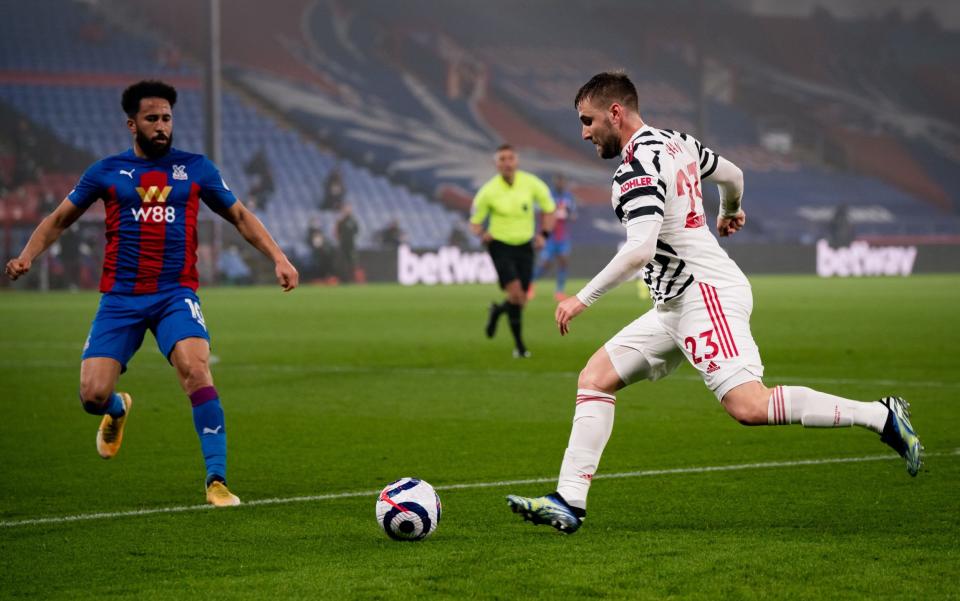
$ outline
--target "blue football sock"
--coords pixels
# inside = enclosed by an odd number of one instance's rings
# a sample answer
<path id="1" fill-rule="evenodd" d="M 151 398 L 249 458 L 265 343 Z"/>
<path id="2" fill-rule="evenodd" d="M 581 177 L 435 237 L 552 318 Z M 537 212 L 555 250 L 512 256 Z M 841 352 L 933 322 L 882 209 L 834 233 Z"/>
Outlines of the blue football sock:
<path id="1" fill-rule="evenodd" d="M 81 397 L 81 403 L 85 411 L 94 415 L 101 415 L 108 414 L 112 417 L 116 418 L 124 415 L 126 410 L 122 398 L 115 392 L 113 392 L 107 402 L 102 405 L 96 405 L 92 403 L 84 403 Z"/>
<path id="2" fill-rule="evenodd" d="M 200 389 L 190 394 L 191 403 L 193 407 L 193 417 L 196 430 L 199 438 L 207 472 L 207 482 L 218 478 L 225 481 L 226 477 L 226 439 L 224 415 L 216 389 L 212 386 Z"/>
<path id="3" fill-rule="evenodd" d="M 557 292 L 564 293 L 567 277 L 567 267 L 558 267 L 557 274 L 557 278 L 556 282 Z"/>
<path id="4" fill-rule="evenodd" d="M 126 409 L 122 399 L 118 393 L 114 392 L 112 394 L 105 412 L 115 419 L 124 415 L 125 415 Z"/>

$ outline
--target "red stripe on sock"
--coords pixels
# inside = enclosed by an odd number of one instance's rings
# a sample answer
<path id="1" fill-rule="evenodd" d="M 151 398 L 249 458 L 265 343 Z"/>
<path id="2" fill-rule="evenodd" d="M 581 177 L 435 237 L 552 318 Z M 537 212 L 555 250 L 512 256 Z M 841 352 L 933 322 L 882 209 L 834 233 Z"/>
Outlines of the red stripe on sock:
<path id="1" fill-rule="evenodd" d="M 783 386 L 777 386 L 777 402 L 780 406 L 780 424 L 786 424 L 790 422 L 787 419 L 787 404 L 783 396 Z"/>
<path id="2" fill-rule="evenodd" d="M 786 423 L 782 392 L 781 388 L 778 386 L 774 388 L 775 394 L 775 403 L 778 410 L 778 424 L 784 424 Z"/>
<path id="3" fill-rule="evenodd" d="M 577 406 L 582 403 L 593 401 L 604 402 L 615 405 L 615 399 L 612 399 L 605 397 L 594 396 L 578 395 L 576 401 Z"/>
<path id="4" fill-rule="evenodd" d="M 778 424 L 778 408 L 777 403 L 776 388 L 773 388 L 771 392 L 770 401 L 772 408 L 772 415 L 771 420 L 774 425 Z"/>
<path id="5" fill-rule="evenodd" d="M 196 407 L 210 401 L 218 398 L 218 394 L 214 386 L 206 386 L 208 387 L 203 387 L 189 394 L 192 406 Z"/>

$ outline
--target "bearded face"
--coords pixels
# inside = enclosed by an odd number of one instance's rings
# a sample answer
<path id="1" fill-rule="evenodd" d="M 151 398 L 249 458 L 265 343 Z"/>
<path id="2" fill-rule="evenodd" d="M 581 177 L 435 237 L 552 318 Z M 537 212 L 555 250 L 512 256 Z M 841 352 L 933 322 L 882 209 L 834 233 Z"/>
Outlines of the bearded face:
<path id="1" fill-rule="evenodd" d="M 172 132 L 167 134 L 161 132 L 152 134 L 152 136 L 137 126 L 136 137 L 137 143 L 141 149 L 146 154 L 148 158 L 155 159 L 161 157 L 167 153 L 172 146 L 173 136 Z"/>
<path id="2" fill-rule="evenodd" d="M 166 99 L 151 97 L 141 99 L 138 113 L 129 117 L 127 122 L 129 130 L 133 135 L 136 145 L 146 158 L 155 159 L 167 154 L 172 146 L 173 134 L 173 118 L 171 106 Z"/>
<path id="3" fill-rule="evenodd" d="M 604 115 L 603 121 L 595 131 L 593 141 L 600 157 L 604 159 L 614 158 L 620 155 L 620 149 L 619 137 L 608 115 Z"/>
<path id="4" fill-rule="evenodd" d="M 610 111 L 602 109 L 591 99 L 580 103 L 578 107 L 579 118 L 582 126 L 582 138 L 594 144 L 598 154 L 602 158 L 607 159 L 617 157 L 620 151 L 620 143 L 618 133 L 611 118 Z"/>

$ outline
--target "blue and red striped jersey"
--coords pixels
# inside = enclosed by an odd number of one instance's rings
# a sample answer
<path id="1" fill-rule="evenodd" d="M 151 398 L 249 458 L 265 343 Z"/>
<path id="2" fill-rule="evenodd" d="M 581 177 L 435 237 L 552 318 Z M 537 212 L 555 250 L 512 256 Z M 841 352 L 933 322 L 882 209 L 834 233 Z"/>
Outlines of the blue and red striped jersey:
<path id="1" fill-rule="evenodd" d="M 172 148 L 166 155 L 155 160 L 137 157 L 133 150 L 104 158 L 88 168 L 67 198 L 83 210 L 101 198 L 105 204 L 106 224 L 106 243 L 100 291 L 127 294 L 146 294 L 184 287 L 196 290 L 199 285 L 197 267 L 198 213 L 200 200 L 217 212 L 228 208 L 238 200 L 226 185 L 215 165 L 203 155 L 185 152 Z"/>

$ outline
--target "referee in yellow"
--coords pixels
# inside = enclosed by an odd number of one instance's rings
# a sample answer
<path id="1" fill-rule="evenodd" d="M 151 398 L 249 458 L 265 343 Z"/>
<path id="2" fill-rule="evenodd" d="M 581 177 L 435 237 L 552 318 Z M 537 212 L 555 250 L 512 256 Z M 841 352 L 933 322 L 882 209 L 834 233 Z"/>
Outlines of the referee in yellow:
<path id="1" fill-rule="evenodd" d="M 497 271 L 500 286 L 505 292 L 506 298 L 501 304 L 491 303 L 486 330 L 487 337 L 494 337 L 499 317 L 506 312 L 515 342 L 514 357 L 525 358 L 531 356 L 522 339 L 522 311 L 533 274 L 535 259 L 535 248 L 541 248 L 553 229 L 555 205 L 547 185 L 533 174 L 519 170 L 517 154 L 511 145 L 503 144 L 496 149 L 494 160 L 498 174 L 481 187 L 474 198 L 470 222 L 473 233 L 479 236 L 487 247 Z M 534 234 L 536 221 L 535 206 L 539 207 L 543 215 L 540 233 Z"/>

